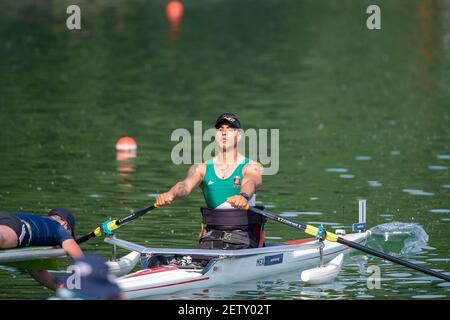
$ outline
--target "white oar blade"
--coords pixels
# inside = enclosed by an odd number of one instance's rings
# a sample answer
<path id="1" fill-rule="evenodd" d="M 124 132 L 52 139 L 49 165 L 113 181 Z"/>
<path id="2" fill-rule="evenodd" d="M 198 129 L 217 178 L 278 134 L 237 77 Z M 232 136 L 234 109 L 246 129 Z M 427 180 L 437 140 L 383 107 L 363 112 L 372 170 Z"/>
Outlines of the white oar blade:
<path id="1" fill-rule="evenodd" d="M 313 268 L 313 269 L 304 270 L 301 274 L 301 279 L 304 283 L 316 285 L 319 284 L 329 283 L 333 281 L 339 273 L 341 269 L 343 261 L 343 254 L 341 253 L 326 265 L 322 267 Z"/>

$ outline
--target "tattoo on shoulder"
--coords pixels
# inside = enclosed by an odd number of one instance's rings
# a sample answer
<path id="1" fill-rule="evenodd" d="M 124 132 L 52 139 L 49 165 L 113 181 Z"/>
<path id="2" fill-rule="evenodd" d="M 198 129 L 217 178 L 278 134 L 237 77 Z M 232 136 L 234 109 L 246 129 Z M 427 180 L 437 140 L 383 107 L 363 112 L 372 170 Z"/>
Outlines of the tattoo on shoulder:
<path id="1" fill-rule="evenodd" d="M 200 164 L 193 164 L 188 171 L 188 172 L 187 176 L 191 176 L 197 173 L 199 168 L 202 165 Z"/>
<path id="2" fill-rule="evenodd" d="M 254 163 L 256 164 L 252 164 L 249 169 L 250 171 L 250 172 L 258 174 L 262 174 L 263 166 L 258 163 Z"/>
<path id="3" fill-rule="evenodd" d="M 260 172 L 262 170 L 262 166 L 258 164 L 258 165 L 255 166 L 254 170 Z"/>

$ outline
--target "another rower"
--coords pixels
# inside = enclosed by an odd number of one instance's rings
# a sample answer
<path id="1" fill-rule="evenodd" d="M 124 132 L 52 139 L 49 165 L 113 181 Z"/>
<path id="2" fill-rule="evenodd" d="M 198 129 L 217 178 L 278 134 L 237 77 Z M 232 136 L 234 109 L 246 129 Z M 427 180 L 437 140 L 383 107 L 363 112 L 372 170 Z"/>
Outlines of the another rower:
<path id="1" fill-rule="evenodd" d="M 251 160 L 238 152 L 238 143 L 242 137 L 242 130 L 240 122 L 234 114 L 224 113 L 218 117 L 215 123 L 216 132 L 215 139 L 217 146 L 217 153 L 212 159 L 200 164 L 195 164 L 191 166 L 185 179 L 175 184 L 168 192 L 158 195 L 155 203 L 159 206 L 164 206 L 176 200 L 185 198 L 197 187 L 201 187 L 208 208 L 202 208 L 203 220 L 201 238 L 199 244 L 199 248 L 218 249 L 239 249 L 263 246 L 264 240 L 264 218 L 258 215 L 248 214 L 242 209 L 248 205 L 255 206 L 255 194 L 262 184 L 262 166 L 258 163 Z"/>
<path id="2" fill-rule="evenodd" d="M 16 214 L 8 212 L 0 212 L 0 249 L 6 249 L 31 246 L 61 246 L 71 258 L 76 259 L 83 257 L 83 252 L 75 240 L 75 217 L 70 211 L 64 208 L 57 208 L 49 211 L 47 217 L 45 217 L 29 214 Z M 53 278 L 47 270 L 29 270 L 30 274 L 38 281 L 42 284 L 51 289 L 56 290 L 60 284 Z"/>
<path id="3" fill-rule="evenodd" d="M 100 256 L 88 255 L 76 260 L 72 266 L 73 270 L 78 273 L 78 285 L 73 285 L 77 283 L 73 279 L 73 274 L 66 275 L 61 277 L 61 281 L 64 285 L 57 290 L 55 297 L 50 299 L 55 300 L 125 300 L 126 298 L 122 292 L 116 281 L 116 277 L 112 273 L 105 259 Z"/>

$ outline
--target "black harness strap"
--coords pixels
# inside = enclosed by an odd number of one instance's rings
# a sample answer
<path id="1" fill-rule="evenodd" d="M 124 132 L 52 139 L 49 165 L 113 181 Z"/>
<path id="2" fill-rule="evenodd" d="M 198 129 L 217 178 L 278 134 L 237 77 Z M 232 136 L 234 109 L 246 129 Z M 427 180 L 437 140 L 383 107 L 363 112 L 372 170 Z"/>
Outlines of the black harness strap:
<path id="1" fill-rule="evenodd" d="M 236 209 L 217 209 L 201 208 L 203 223 L 206 228 L 206 232 L 200 239 L 198 247 L 205 249 L 235 249 L 254 248 L 258 247 L 258 239 L 252 234 L 252 230 L 255 225 L 261 226 L 259 227 L 261 232 L 267 219 L 263 216 L 242 210 Z"/>
<path id="2" fill-rule="evenodd" d="M 202 207 L 201 210 L 203 219 L 203 223 L 207 226 L 224 227 L 227 229 L 232 228 L 246 227 L 257 224 L 261 225 L 265 224 L 267 218 L 255 213 L 242 210 L 238 209 L 214 209 L 206 208 Z"/>
<path id="3" fill-rule="evenodd" d="M 257 245 L 256 240 L 251 238 L 248 233 L 244 231 L 238 230 L 232 232 L 222 231 L 213 229 L 208 232 L 202 237 L 202 242 L 206 241 L 217 242 L 222 242 L 227 243 L 231 245 L 242 245 L 246 247 L 256 247 Z"/>

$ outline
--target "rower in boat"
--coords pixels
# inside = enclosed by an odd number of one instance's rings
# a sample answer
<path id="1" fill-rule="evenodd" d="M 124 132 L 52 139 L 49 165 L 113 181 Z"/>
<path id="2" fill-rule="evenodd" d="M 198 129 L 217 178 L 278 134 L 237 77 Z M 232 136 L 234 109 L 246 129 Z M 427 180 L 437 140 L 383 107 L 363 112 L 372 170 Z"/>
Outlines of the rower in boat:
<path id="1" fill-rule="evenodd" d="M 75 240 L 75 217 L 68 209 L 62 208 L 49 210 L 48 216 L 44 217 L 36 215 L 22 213 L 18 214 L 7 212 L 0 212 L 0 249 L 8 249 L 32 246 L 61 246 L 71 258 L 76 259 L 83 257 L 83 252 Z M 42 284 L 51 289 L 56 290 L 59 286 L 58 281 L 52 277 L 47 270 L 28 270 L 32 277 Z"/>
<path id="2" fill-rule="evenodd" d="M 262 166 L 258 163 L 247 158 L 238 151 L 238 143 L 242 137 L 242 130 L 240 122 L 234 114 L 224 113 L 218 117 L 215 123 L 216 132 L 215 139 L 217 147 L 215 156 L 204 163 L 192 165 L 189 170 L 185 179 L 177 183 L 168 191 L 159 195 L 155 200 L 158 207 L 170 204 L 174 201 L 186 198 L 197 186 L 202 190 L 206 203 L 206 207 L 201 208 L 203 218 L 202 229 L 198 247 L 205 249 L 239 249 L 261 247 L 264 243 L 264 228 L 265 218 L 259 215 L 247 213 L 243 208 L 255 205 L 256 191 L 262 186 Z"/>

